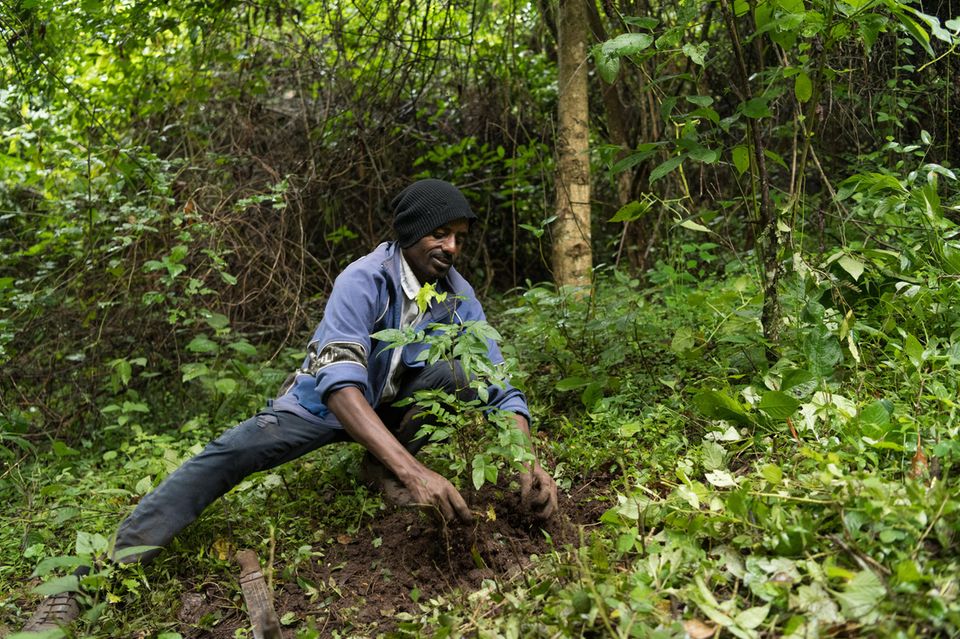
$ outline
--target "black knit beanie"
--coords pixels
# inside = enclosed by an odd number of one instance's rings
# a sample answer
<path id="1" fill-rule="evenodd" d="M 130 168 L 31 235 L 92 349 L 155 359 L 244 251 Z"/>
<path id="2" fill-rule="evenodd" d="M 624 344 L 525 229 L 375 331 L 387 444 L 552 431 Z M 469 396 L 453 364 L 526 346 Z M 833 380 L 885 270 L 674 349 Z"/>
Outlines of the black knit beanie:
<path id="1" fill-rule="evenodd" d="M 437 179 L 422 179 L 408 186 L 393 199 L 391 204 L 394 214 L 394 228 L 401 248 L 407 248 L 435 229 L 451 221 L 464 218 L 470 221 L 477 219 L 464 195 L 453 184 Z"/>

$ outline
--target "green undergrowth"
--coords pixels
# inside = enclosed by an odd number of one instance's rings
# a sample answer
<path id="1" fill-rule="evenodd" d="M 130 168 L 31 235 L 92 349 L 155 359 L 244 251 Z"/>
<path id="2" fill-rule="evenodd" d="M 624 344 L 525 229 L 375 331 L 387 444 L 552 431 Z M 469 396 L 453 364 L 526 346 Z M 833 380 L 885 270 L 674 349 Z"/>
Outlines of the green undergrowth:
<path id="1" fill-rule="evenodd" d="M 418 602 L 418 613 L 398 616 L 400 636 L 569 637 L 956 636 L 960 631 L 957 538 L 960 527 L 955 408 L 960 360 L 956 323 L 941 311 L 954 292 L 952 279 L 926 280 L 907 298 L 878 268 L 852 283 L 845 269 L 797 268 L 785 284 L 784 304 L 792 317 L 779 347 L 769 360 L 759 324 L 760 299 L 742 264 L 735 261 L 689 280 L 690 264 L 659 263 L 645 284 L 616 271 L 599 273 L 592 296 L 565 295 L 545 286 L 528 287 L 500 301 L 491 314 L 531 401 L 539 451 L 569 499 L 563 517 L 599 512 L 579 528 L 580 544 L 556 544 L 522 573 L 486 581 L 478 593 L 453 592 Z M 190 382 L 198 397 L 218 398 L 217 381 L 230 369 L 237 398 L 179 418 L 142 399 L 163 421 L 120 400 L 109 419 L 129 418 L 96 441 L 54 442 L 43 455 L 21 457 L 4 472 L 0 497 L 17 507 L 3 515 L 0 615 L 8 628 L 15 628 L 35 598 L 31 587 L 66 574 L 65 556 L 89 561 L 109 545 L 109 536 L 140 495 L 223 427 L 252 411 L 297 357 L 293 352 L 261 369 L 250 352 L 247 371 L 206 343 L 193 354 L 207 369 Z M 356 483 L 357 446 L 330 446 L 290 465 L 251 477 L 216 505 L 149 568 L 97 568 L 86 588 L 94 607 L 76 631 L 77 636 L 124 636 L 136 629 L 158 637 L 176 637 L 174 614 L 185 588 L 217 582 L 227 601 L 238 601 L 231 555 L 242 546 L 274 559 L 275 578 L 296 581 L 306 593 L 317 591 L 298 568 L 339 535 L 354 533 L 381 510 L 383 503 Z M 441 471 L 452 461 L 453 447 L 441 445 L 429 448 L 425 460 Z M 286 619 L 299 637 L 320 636 L 304 620 Z M 677 255 L 711 256 L 716 246 L 692 244 Z M 220 619 L 212 614 L 200 621 L 212 628 Z"/>

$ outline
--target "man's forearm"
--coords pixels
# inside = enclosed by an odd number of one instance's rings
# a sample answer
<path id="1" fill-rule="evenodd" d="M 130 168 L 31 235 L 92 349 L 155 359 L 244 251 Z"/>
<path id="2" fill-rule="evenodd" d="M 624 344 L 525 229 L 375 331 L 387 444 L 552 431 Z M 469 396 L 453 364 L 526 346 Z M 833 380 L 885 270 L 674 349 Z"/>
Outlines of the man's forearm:
<path id="1" fill-rule="evenodd" d="M 332 392 L 328 397 L 326 404 L 338 419 L 352 439 L 366 448 L 403 482 L 407 483 L 423 466 L 413 457 L 387 428 L 379 417 L 366 401 L 361 391 L 352 385 Z"/>

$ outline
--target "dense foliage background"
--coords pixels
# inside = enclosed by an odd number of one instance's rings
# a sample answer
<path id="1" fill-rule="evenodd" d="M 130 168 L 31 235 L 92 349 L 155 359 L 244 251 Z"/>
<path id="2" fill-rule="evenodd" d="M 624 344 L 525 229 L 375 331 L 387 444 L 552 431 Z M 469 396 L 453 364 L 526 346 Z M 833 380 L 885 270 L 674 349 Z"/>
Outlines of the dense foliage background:
<path id="1" fill-rule="evenodd" d="M 555 198 L 558 18 L 563 2 L 197 1 L 2 0 L 0 94 L 0 499 L 15 506 L 3 514 L 0 623 L 17 629 L 36 598 L 31 586 L 103 551 L 117 522 L 148 489 L 213 435 L 261 406 L 296 362 L 338 270 L 391 235 L 387 205 L 393 194 L 418 175 L 448 179 L 464 189 L 481 218 L 461 269 L 486 299 L 534 407 L 544 449 L 565 492 L 596 484 L 603 515 L 578 546 L 559 547 L 525 574 L 498 581 L 492 608 L 467 593 L 421 603 L 422 616 L 404 620 L 409 634 L 508 636 L 956 636 L 960 630 L 957 398 L 960 387 L 960 203 L 954 170 L 960 153 L 959 8 L 952 2 L 885 0 L 679 0 L 587 3 L 594 279 L 588 296 L 553 287 L 550 257 Z M 107 567 L 83 586 L 97 604 L 76 632 L 84 636 L 190 634 L 168 615 L 186 572 L 226 581 L 223 545 L 269 545 L 279 564 L 294 565 L 337 530 L 361 527 L 382 504 L 354 487 L 353 452 L 333 449 L 235 492 L 177 543 L 181 560 L 118 576 Z M 334 509 L 310 500 L 318 475 L 342 491 Z M 287 619 L 296 636 L 317 636 L 312 620 Z M 341 619 L 335 632 L 365 637 L 374 631 Z M 441 447 L 430 462 L 443 467 L 452 452 Z M 251 517 L 270 522 L 270 533 L 248 527 Z"/>

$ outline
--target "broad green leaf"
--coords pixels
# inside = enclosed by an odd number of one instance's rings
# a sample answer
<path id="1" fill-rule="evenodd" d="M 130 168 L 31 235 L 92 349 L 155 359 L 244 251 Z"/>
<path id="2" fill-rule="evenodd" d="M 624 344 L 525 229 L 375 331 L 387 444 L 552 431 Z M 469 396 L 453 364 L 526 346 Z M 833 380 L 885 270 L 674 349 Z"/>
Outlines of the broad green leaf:
<path id="1" fill-rule="evenodd" d="M 903 349 L 908 358 L 915 368 L 919 369 L 922 365 L 924 360 L 924 349 L 916 337 L 911 334 L 908 334 L 904 341 Z"/>
<path id="2" fill-rule="evenodd" d="M 782 380 L 780 386 L 780 390 L 785 391 L 802 387 L 810 386 L 809 390 L 804 387 L 805 393 L 795 392 L 794 395 L 803 396 L 809 393 L 815 386 L 815 378 L 809 371 L 801 369 L 790 369 L 783 374 Z"/>
<path id="3" fill-rule="evenodd" d="M 914 20 L 911 17 L 900 11 L 894 11 L 893 14 L 904 28 L 924 49 L 932 58 L 935 54 L 930 44 L 930 38 L 928 33 Z"/>
<path id="4" fill-rule="evenodd" d="M 181 366 L 182 381 L 186 382 L 199 377 L 207 375 L 209 372 L 208 367 L 203 363 L 188 363 Z"/>
<path id="5" fill-rule="evenodd" d="M 750 168 L 750 153 L 747 147 L 743 145 L 738 145 L 732 149 L 732 157 L 736 170 L 740 176 Z"/>
<path id="6" fill-rule="evenodd" d="M 153 484 L 152 477 L 148 475 L 140 479 L 135 486 L 134 490 L 137 494 L 141 495 L 145 495 L 153 488 Z"/>
<path id="7" fill-rule="evenodd" d="M 629 222 L 638 219 L 645 214 L 651 209 L 651 203 L 646 200 L 642 202 L 634 200 L 619 209 L 615 215 L 608 221 L 613 222 Z"/>
<path id="8" fill-rule="evenodd" d="M 219 351 L 219 345 L 211 340 L 204 334 L 200 334 L 196 336 L 187 344 L 186 349 L 189 351 L 197 353 L 213 353 Z"/>
<path id="9" fill-rule="evenodd" d="M 871 623 L 879 619 L 879 605 L 886 595 L 886 589 L 878 577 L 871 570 L 864 570 L 855 574 L 846 585 L 842 592 L 834 593 L 837 600 L 848 619 L 853 619 L 863 623 Z"/>
<path id="10" fill-rule="evenodd" d="M 87 533 L 83 531 L 76 531 L 75 551 L 77 555 L 96 555 L 104 553 L 108 549 L 109 543 L 107 539 L 103 535 L 96 533 Z"/>
<path id="11" fill-rule="evenodd" d="M 680 166 L 686 156 L 684 155 L 678 155 L 670 158 L 656 167 L 651 173 L 649 177 L 649 182 L 651 185 Z"/>
<path id="12" fill-rule="evenodd" d="M 683 54 L 690 58 L 694 63 L 700 66 L 704 66 L 705 62 L 705 57 L 709 48 L 709 42 L 704 42 L 696 45 L 689 43 L 683 45 L 682 50 Z"/>
<path id="13" fill-rule="evenodd" d="M 69 575 L 52 579 L 41 584 L 32 590 L 36 593 L 45 596 L 52 596 L 68 592 L 76 592 L 80 590 L 78 577 L 74 575 Z"/>
<path id="14" fill-rule="evenodd" d="M 709 471 L 721 469 L 725 467 L 726 451 L 719 443 L 712 441 L 706 440 L 701 443 L 702 461 L 704 468 Z"/>
<path id="15" fill-rule="evenodd" d="M 44 576 L 58 568 L 64 568 L 73 569 L 79 566 L 89 564 L 88 560 L 84 558 L 75 556 L 56 556 L 45 558 L 39 562 L 31 575 L 33 577 Z"/>
<path id="16" fill-rule="evenodd" d="M 751 99 L 744 104 L 742 109 L 745 116 L 754 119 L 758 119 L 772 116 L 772 113 L 769 108 L 767 99 L 762 97 L 757 97 Z"/>
<path id="17" fill-rule="evenodd" d="M 710 233 L 711 231 L 709 228 L 691 220 L 684 220 L 679 224 L 681 227 L 700 232 Z"/>
<path id="18" fill-rule="evenodd" d="M 250 356 L 255 356 L 257 353 L 256 348 L 251 344 L 245 340 L 241 340 L 229 343 L 228 347 L 240 354 Z"/>
<path id="19" fill-rule="evenodd" d="M 214 385 L 217 391 L 225 395 L 231 395 L 236 389 L 237 385 L 237 381 L 232 378 L 227 377 L 223 378 L 217 379 Z"/>
<path id="20" fill-rule="evenodd" d="M 76 456 L 80 454 L 77 450 L 72 448 L 59 440 L 54 440 L 52 444 L 52 450 L 55 456 L 60 458 Z"/>
<path id="21" fill-rule="evenodd" d="M 583 388 L 589 385 L 592 380 L 587 378 L 576 376 L 571 376 L 573 377 L 564 378 L 558 381 L 555 386 L 556 390 L 563 392 Z"/>
<path id="22" fill-rule="evenodd" d="M 727 471 L 722 469 L 718 469 L 705 473 L 705 477 L 710 484 L 716 487 L 721 488 L 735 487 L 737 483 L 734 477 Z"/>
<path id="23" fill-rule="evenodd" d="M 802 103 L 809 101 L 812 96 L 812 83 L 808 75 L 805 71 L 801 71 L 795 76 L 794 88 L 797 99 Z"/>
<path id="24" fill-rule="evenodd" d="M 760 473 L 765 480 L 774 485 L 779 484 L 782 480 L 783 476 L 783 472 L 781 468 L 775 464 L 771 463 L 767 463 L 760 469 Z"/>
<path id="25" fill-rule="evenodd" d="M 647 48 L 653 43 L 654 39 L 650 34 L 642 33 L 625 33 L 619 35 L 603 44 L 604 52 L 611 55 L 626 56 L 635 54 Z"/>
<path id="26" fill-rule="evenodd" d="M 883 429 L 890 424 L 891 412 L 890 402 L 886 400 L 875 400 L 860 410 L 859 415 L 860 422 L 878 429 Z"/>
<path id="27" fill-rule="evenodd" d="M 864 270 L 865 266 L 863 262 L 847 254 L 844 254 L 836 261 L 846 272 L 852 276 L 855 281 L 858 281 Z"/>
<path id="28" fill-rule="evenodd" d="M 712 419 L 722 419 L 736 422 L 745 425 L 753 425 L 753 421 L 738 402 L 724 393 L 719 391 L 708 390 L 700 392 L 693 398 L 693 402 L 698 411 L 705 416 Z"/>
<path id="29" fill-rule="evenodd" d="M 778 420 L 784 420 L 794 414 L 801 403 L 792 396 L 782 391 L 767 391 L 762 396 L 758 406 L 759 409 L 773 419 Z"/>
<path id="30" fill-rule="evenodd" d="M 672 339 L 670 347 L 671 351 L 678 354 L 682 354 L 687 352 L 694 348 L 695 344 L 693 332 L 689 327 L 681 327 L 676 330 Z"/>
<path id="31" fill-rule="evenodd" d="M 803 340 L 803 351 L 808 361 L 808 366 L 811 373 L 818 378 L 826 378 L 833 374 L 834 366 L 842 360 L 842 349 L 836 337 L 826 332 L 809 333 Z"/>
<path id="32" fill-rule="evenodd" d="M 213 329 L 218 330 L 226 328 L 229 324 L 229 319 L 225 315 L 218 313 L 210 313 L 205 319 L 206 323 Z"/>
<path id="33" fill-rule="evenodd" d="M 612 57 L 607 55 L 600 51 L 595 57 L 595 63 L 599 74 L 604 81 L 611 84 L 615 81 L 619 71 L 620 61 L 618 57 Z"/>
<path id="34" fill-rule="evenodd" d="M 714 149 L 709 149 L 704 147 L 700 147 L 691 150 L 688 154 L 690 158 L 707 164 L 711 164 L 717 161 L 720 156 L 720 152 Z"/>
<path id="35" fill-rule="evenodd" d="M 684 96 L 687 101 L 700 107 L 708 107 L 713 104 L 714 98 L 710 96 L 695 95 L 691 96 Z"/>
<path id="36" fill-rule="evenodd" d="M 751 630 L 759 626 L 767 617 L 771 606 L 769 605 L 749 608 L 737 614 L 734 618 L 736 625 L 746 629 Z"/>

